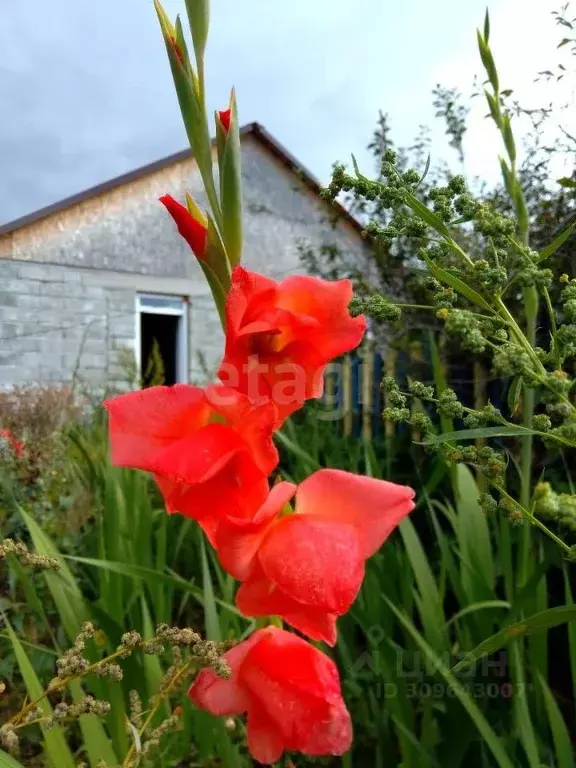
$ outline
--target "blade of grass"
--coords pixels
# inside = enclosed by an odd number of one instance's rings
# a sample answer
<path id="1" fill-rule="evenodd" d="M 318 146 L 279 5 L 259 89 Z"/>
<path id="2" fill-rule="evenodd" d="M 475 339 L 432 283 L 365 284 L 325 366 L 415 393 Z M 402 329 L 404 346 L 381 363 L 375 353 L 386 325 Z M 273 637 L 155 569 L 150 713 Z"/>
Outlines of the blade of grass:
<path id="1" fill-rule="evenodd" d="M 491 752 L 499 768 L 514 768 L 514 765 L 506 753 L 499 737 L 494 731 L 474 701 L 465 688 L 446 666 L 404 613 L 399 610 L 385 595 L 384 599 L 396 616 L 407 632 L 417 644 L 432 667 L 446 682 L 455 697 L 466 711 L 474 723 L 484 742 Z"/>
<path id="2" fill-rule="evenodd" d="M 434 435 L 430 435 L 423 443 L 425 445 L 436 445 L 444 442 L 466 440 L 475 440 L 481 438 L 488 438 L 518 436 L 533 435 L 544 434 L 535 430 L 520 426 L 513 426 L 509 427 L 503 426 L 487 427 L 461 430 Z"/>
<path id="3" fill-rule="evenodd" d="M 525 752 L 530 768 L 539 768 L 541 764 L 536 737 L 528 704 L 528 697 L 524 695 L 518 695 L 513 697 L 513 710 L 516 727 L 515 731 Z M 525 661 L 522 643 L 515 641 L 510 644 L 509 653 L 510 670 L 512 685 L 520 691 L 526 691 Z"/>
<path id="4" fill-rule="evenodd" d="M 50 539 L 27 513 L 21 511 L 38 552 L 58 559 L 61 564 L 60 571 L 56 573 L 47 572 L 44 574 L 48 587 L 59 613 L 65 630 L 71 640 L 75 638 L 82 622 L 87 616 L 81 593 L 72 573 L 62 561 L 60 554 Z M 92 768 L 96 768 L 103 759 L 110 765 L 117 764 L 117 759 L 101 722 L 95 715 L 85 715 L 80 718 L 80 723 L 84 744 Z M 41 604 L 33 582 L 26 573 L 22 573 L 22 577 L 27 585 L 26 593 L 33 605 Z M 85 697 L 80 682 L 74 681 L 70 686 L 72 697 L 77 704 Z M 45 621 L 51 632 L 45 612 L 41 610 Z M 58 644 L 54 641 L 58 652 Z M 82 616 L 77 615 L 82 611 Z"/>
<path id="5" fill-rule="evenodd" d="M 570 736 L 566 724 L 553 694 L 542 674 L 537 676 L 544 695 L 544 699 L 554 746 L 556 762 L 558 768 L 574 768 L 575 764 L 574 754 L 571 743 Z"/>
<path id="6" fill-rule="evenodd" d="M 495 572 L 489 528 L 486 516 L 482 511 L 478 503 L 480 493 L 475 480 L 469 468 L 463 464 L 457 464 L 455 478 L 457 493 L 457 535 L 459 543 L 459 550 L 463 566 L 461 575 L 464 588 L 470 601 L 477 602 L 490 599 L 494 594 Z"/>
<path id="7" fill-rule="evenodd" d="M 315 471 L 320 468 L 320 464 L 309 454 L 294 441 L 287 436 L 282 430 L 275 433 L 275 437 L 278 441 L 295 455 L 304 461 L 308 465 L 309 471 Z"/>
<path id="8" fill-rule="evenodd" d="M 150 569 L 126 563 L 104 561 L 92 558 L 72 556 L 65 556 L 66 559 L 117 573 L 132 579 L 141 579 L 153 585 L 155 581 L 160 581 L 166 585 L 190 594 L 202 605 L 204 605 L 204 598 L 201 590 L 189 582 L 176 575 L 159 573 Z M 233 605 L 214 597 L 216 603 L 241 618 L 243 616 Z"/>
<path id="9" fill-rule="evenodd" d="M 147 698 L 149 699 L 160 690 L 160 684 L 164 675 L 161 663 L 156 654 L 144 654 L 143 658 L 144 670 L 146 682 Z M 143 636 L 148 639 L 154 635 L 154 629 L 147 602 L 143 594 L 141 600 L 142 622 Z M 170 714 L 169 703 L 166 698 L 160 706 L 159 709 L 163 719 Z"/>
<path id="10" fill-rule="evenodd" d="M 457 664 L 451 670 L 452 674 L 459 672 L 479 659 L 498 650 L 517 638 L 543 631 L 562 624 L 576 621 L 576 605 L 567 605 L 552 608 L 509 626 L 486 639 L 472 650 Z"/>
<path id="11" fill-rule="evenodd" d="M 48 571 L 44 574 L 49 590 L 55 603 L 68 639 L 74 640 L 80 629 L 82 622 L 88 618 L 87 610 L 79 587 L 72 573 L 62 558 L 61 554 L 33 517 L 19 507 L 20 513 L 28 529 L 36 551 L 40 554 L 55 558 L 60 562 L 60 569 L 56 573 Z"/>
<path id="12" fill-rule="evenodd" d="M 101 721 L 96 715 L 82 715 L 79 720 L 85 749 L 89 759 L 90 765 L 94 768 L 98 768 L 103 762 L 111 766 L 119 764 L 110 740 L 106 734 L 105 730 Z M 85 698 L 85 694 L 79 681 L 73 681 L 70 685 L 70 689 L 74 702 L 79 703 Z M 119 717 L 119 711 L 117 710 L 111 714 L 115 717 Z"/>
<path id="13" fill-rule="evenodd" d="M 576 623 L 572 623 L 567 626 L 568 634 L 569 650 L 572 684 L 575 700 L 576 698 Z M 569 571 L 570 565 L 563 563 L 563 573 L 565 589 L 565 600 L 566 604 L 575 607 L 571 585 Z"/>
<path id="14" fill-rule="evenodd" d="M 51 728 L 42 727 L 46 754 L 53 768 L 76 768 L 76 762 L 68 746 L 62 729 L 58 724 Z M 31 700 L 41 697 L 44 689 L 38 678 L 26 653 L 7 618 L 4 617 L 7 629 L 20 672 Z M 38 702 L 44 716 L 49 717 L 54 712 L 48 700 L 45 698 Z"/>
<path id="15" fill-rule="evenodd" d="M 23 768 L 25 767 L 4 751 L 0 749 L 0 768 Z"/>
<path id="16" fill-rule="evenodd" d="M 422 620 L 427 635 L 436 651 L 441 651 L 449 648 L 448 635 L 445 626 L 445 619 L 441 599 L 433 572 L 426 555 L 420 539 L 410 519 L 406 517 L 399 526 L 400 533 L 411 565 L 422 602 Z"/>
<path id="17" fill-rule="evenodd" d="M 469 614 L 477 611 L 497 608 L 510 609 L 511 607 L 510 603 L 500 600 L 493 600 L 470 604 L 450 618 L 446 624 L 448 626 L 458 621 L 465 616 Z"/>
<path id="18" fill-rule="evenodd" d="M 198 534 L 200 538 L 200 546 L 202 567 L 204 603 L 204 615 L 206 636 L 208 640 L 221 641 L 219 618 L 215 600 L 213 584 L 208 562 L 203 532 L 198 528 Z"/>

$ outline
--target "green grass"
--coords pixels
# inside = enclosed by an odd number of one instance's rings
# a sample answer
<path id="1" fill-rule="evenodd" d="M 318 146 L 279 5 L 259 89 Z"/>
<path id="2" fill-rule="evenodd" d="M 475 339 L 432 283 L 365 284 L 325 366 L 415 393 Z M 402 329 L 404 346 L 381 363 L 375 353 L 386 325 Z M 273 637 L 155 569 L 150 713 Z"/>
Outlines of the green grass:
<path id="1" fill-rule="evenodd" d="M 350 613 L 339 621 L 339 643 L 331 653 L 339 664 L 345 697 L 354 718 L 355 738 L 351 753 L 329 765 L 360 766 L 507 768 L 514 766 L 565 768 L 574 765 L 569 737 L 574 700 L 558 693 L 548 667 L 548 644 L 569 649 L 563 674 L 576 689 L 576 614 L 567 566 L 552 547 L 535 548 L 526 584 L 516 583 L 519 532 L 500 518 L 486 518 L 476 502 L 477 489 L 473 475 L 463 466 L 451 474 L 436 462 L 423 467 L 426 484 L 420 480 L 421 455 L 413 452 L 410 467 L 404 453 L 386 457 L 384 441 L 366 444 L 360 439 L 339 437 L 338 424 L 318 421 L 312 413 L 287 425 L 279 439 L 284 477 L 298 481 L 320 466 L 335 466 L 380 477 L 402 464 L 404 482 L 409 472 L 418 491 L 418 507 L 368 564 L 364 586 Z M 37 552 L 61 557 L 62 571 L 36 576 L 12 564 L 9 596 L 23 595 L 35 629 L 33 637 L 19 623 L 20 642 L 10 627 L 18 622 L 18 610 L 5 600 L 6 630 L 0 637 L 4 656 L 11 652 L 30 695 L 52 676 L 50 646 L 61 650 L 70 644 L 84 620 L 91 619 L 100 629 L 98 654 L 114 651 L 123 632 L 135 629 L 148 638 L 159 621 L 194 627 L 213 639 L 240 638 L 250 632 L 254 624 L 240 616 L 234 604 L 235 583 L 223 571 L 195 524 L 178 515 L 168 516 L 149 476 L 109 466 L 104 433 L 100 428 L 74 434 L 71 464 L 76 481 L 90 492 L 96 515 L 64 553 L 34 517 L 33 507 L 19 512 Z M 68 692 L 73 699 L 88 691 L 111 702 L 113 711 L 104 721 L 85 717 L 78 732 L 66 726 L 44 733 L 43 747 L 50 765 L 73 766 L 80 748 L 92 768 L 104 757 L 111 765 L 120 764 L 132 742 L 126 728 L 129 690 L 136 689 L 145 702 L 154 692 L 171 658 L 133 656 L 126 665 L 121 685 L 107 685 L 92 677 Z M 242 724 L 229 732 L 222 721 L 195 709 L 182 694 L 182 730 L 167 737 L 153 765 L 168 768 L 187 758 L 195 766 L 249 767 Z M 562 597 L 549 606 L 549 582 L 561 583 Z M 311 764 L 304 756 L 291 756 L 297 766 Z M 2 753 L 0 766 L 18 766 Z"/>

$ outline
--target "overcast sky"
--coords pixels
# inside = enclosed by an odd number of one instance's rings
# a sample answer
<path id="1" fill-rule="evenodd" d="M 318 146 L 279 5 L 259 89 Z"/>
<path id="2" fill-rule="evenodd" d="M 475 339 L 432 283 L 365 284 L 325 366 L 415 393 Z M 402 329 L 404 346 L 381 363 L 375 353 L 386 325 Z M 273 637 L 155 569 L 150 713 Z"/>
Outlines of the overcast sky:
<path id="1" fill-rule="evenodd" d="M 483 22 L 485 0 L 254 0 L 213 0 L 207 66 L 210 107 L 225 107 L 229 86 L 237 87 L 241 122 L 259 121 L 324 182 L 334 160 L 346 160 L 353 151 L 368 172 L 371 164 L 365 149 L 380 109 L 389 113 L 397 142 L 410 144 L 420 124 L 433 122 L 430 91 L 438 81 L 471 94 L 474 74 L 479 71 L 474 28 Z M 0 0 L 0 224 L 180 149 L 186 144 L 152 0 Z M 561 5 L 559 0 L 491 0 L 492 43 L 504 88 L 514 88 L 525 100 L 542 101 L 533 80 L 538 69 L 552 68 L 560 59 L 555 47 L 561 35 L 549 13 Z M 485 110 L 477 98 L 468 136 L 467 171 L 496 179 L 499 145 L 492 126 L 483 117 Z M 434 158 L 451 157 L 439 127 L 433 134 Z M 165 8 L 172 17 L 183 10 L 183 0 L 165 0 Z"/>

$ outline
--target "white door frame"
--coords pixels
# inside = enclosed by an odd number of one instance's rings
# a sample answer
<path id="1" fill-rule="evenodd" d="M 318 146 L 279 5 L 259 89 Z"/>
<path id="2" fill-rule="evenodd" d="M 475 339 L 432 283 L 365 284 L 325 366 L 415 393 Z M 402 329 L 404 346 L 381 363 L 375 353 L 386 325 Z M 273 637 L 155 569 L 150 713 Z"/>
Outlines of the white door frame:
<path id="1" fill-rule="evenodd" d="M 142 377 L 141 342 L 141 314 L 157 314 L 167 316 L 175 316 L 179 317 L 177 333 L 176 379 L 178 383 L 188 383 L 189 375 L 189 361 L 188 297 L 156 293 L 138 293 L 136 297 L 135 316 L 135 354 L 138 376 Z"/>

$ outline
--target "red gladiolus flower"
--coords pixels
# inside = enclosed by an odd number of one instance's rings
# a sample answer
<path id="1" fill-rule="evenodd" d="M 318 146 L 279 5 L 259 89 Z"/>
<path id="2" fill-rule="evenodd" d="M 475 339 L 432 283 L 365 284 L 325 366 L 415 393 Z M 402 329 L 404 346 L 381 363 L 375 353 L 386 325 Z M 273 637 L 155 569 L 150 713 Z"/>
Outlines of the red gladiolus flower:
<path id="1" fill-rule="evenodd" d="M 274 627 L 269 627 L 257 631 L 247 640 L 224 654 L 232 670 L 232 676 L 227 680 L 219 678 L 212 670 L 202 670 L 188 692 L 195 704 L 215 715 L 224 716 L 236 715 L 247 712 L 247 734 L 249 751 L 255 760 L 267 764 L 275 763 L 285 750 L 298 751 L 310 756 L 341 755 L 350 748 L 352 736 L 351 720 L 342 697 L 338 672 L 335 663 L 321 652 L 296 635 Z"/>
<path id="2" fill-rule="evenodd" d="M 197 520 L 213 542 L 221 518 L 251 518 L 268 496 L 267 476 L 278 464 L 278 454 L 272 442 L 272 431 L 276 416 L 274 405 L 255 406 L 243 395 L 222 385 L 212 385 L 205 388 L 178 384 L 172 387 L 158 386 L 117 396 L 104 402 L 110 418 L 110 436 L 113 463 L 152 472 L 164 496 L 168 513 L 177 512 Z"/>
<path id="3" fill-rule="evenodd" d="M 207 228 L 207 221 L 194 218 L 187 208 L 179 203 L 170 194 L 159 198 L 164 205 L 172 217 L 177 226 L 178 232 L 187 242 L 196 256 L 200 261 L 204 261 L 206 254 L 208 229 Z"/>
<path id="4" fill-rule="evenodd" d="M 0 438 L 4 440 L 16 456 L 19 457 L 22 455 L 24 447 L 22 442 L 15 437 L 13 433 L 10 429 L 5 428 L 5 429 L 0 430 Z"/>
<path id="5" fill-rule="evenodd" d="M 323 389 L 323 375 L 328 362 L 359 345 L 367 327 L 363 316 L 352 318 L 347 308 L 352 297 L 352 283 L 348 280 L 330 282 L 307 276 L 291 276 L 279 283 L 238 266 L 232 273 L 232 286 L 227 296 L 226 311 L 227 322 L 225 355 L 218 374 L 222 381 L 247 395 L 254 402 L 273 402 L 278 408 L 278 428 L 286 417 L 301 407 L 306 399 L 321 396 Z"/>
<path id="6" fill-rule="evenodd" d="M 218 111 L 219 119 L 223 127 L 226 134 L 230 131 L 231 109 L 226 109 L 228 110 Z"/>
<path id="7" fill-rule="evenodd" d="M 375 553 L 398 524 L 414 508 L 412 488 L 337 470 L 319 470 L 303 482 L 296 491 L 295 513 L 275 517 L 296 489 L 286 482 L 274 488 L 267 502 L 249 524 L 226 524 L 215 539 L 222 564 L 236 577 L 244 580 L 236 596 L 237 606 L 245 616 L 277 615 L 309 637 L 334 645 L 336 638 L 336 619 L 348 611 L 355 599 L 362 583 L 366 560 Z"/>

